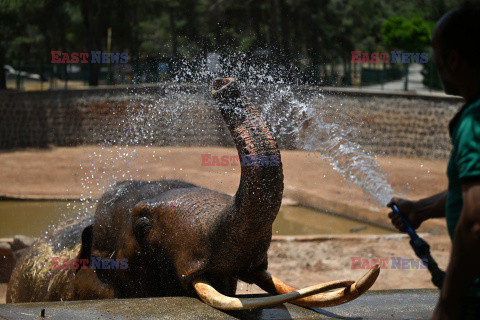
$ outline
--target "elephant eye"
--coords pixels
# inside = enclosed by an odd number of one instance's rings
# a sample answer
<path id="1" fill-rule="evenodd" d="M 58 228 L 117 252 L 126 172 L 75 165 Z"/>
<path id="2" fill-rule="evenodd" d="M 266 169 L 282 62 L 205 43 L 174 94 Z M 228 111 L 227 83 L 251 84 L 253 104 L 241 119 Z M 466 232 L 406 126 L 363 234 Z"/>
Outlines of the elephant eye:
<path id="1" fill-rule="evenodd" d="M 149 231 L 152 227 L 152 223 L 151 223 L 150 219 L 149 219 L 145 217 L 142 217 L 136 221 L 134 228 L 134 232 L 137 239 L 141 241 L 145 239 Z"/>

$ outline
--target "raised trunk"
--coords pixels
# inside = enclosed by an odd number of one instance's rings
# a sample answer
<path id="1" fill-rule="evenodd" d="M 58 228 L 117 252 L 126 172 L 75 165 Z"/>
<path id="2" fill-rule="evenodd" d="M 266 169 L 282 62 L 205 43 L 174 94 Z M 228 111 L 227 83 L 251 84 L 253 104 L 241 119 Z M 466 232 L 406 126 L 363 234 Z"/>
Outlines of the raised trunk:
<path id="1" fill-rule="evenodd" d="M 262 118 L 259 112 L 246 97 L 242 95 L 233 79 L 229 78 L 216 80 L 214 87 L 214 96 L 220 104 L 220 111 L 229 129 L 237 149 L 239 157 L 242 163 L 240 184 L 235 196 L 233 206 L 227 210 L 225 223 L 228 229 L 226 248 L 230 249 L 232 254 L 237 254 L 241 257 L 247 254 L 265 255 L 271 240 L 271 229 L 281 204 L 283 189 L 283 174 L 280 153 L 271 131 Z"/>

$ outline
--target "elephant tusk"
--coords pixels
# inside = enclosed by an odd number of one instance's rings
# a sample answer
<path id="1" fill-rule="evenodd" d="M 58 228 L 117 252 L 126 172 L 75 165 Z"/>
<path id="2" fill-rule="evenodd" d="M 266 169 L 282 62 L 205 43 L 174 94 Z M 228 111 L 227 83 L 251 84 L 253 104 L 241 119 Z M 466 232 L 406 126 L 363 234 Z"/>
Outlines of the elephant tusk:
<path id="1" fill-rule="evenodd" d="M 329 307 L 339 305 L 351 301 L 355 299 L 367 291 L 375 282 L 380 272 L 380 267 L 378 264 L 373 267 L 358 281 L 342 289 L 330 292 L 322 293 L 291 301 L 291 303 L 306 307 Z M 263 271 L 256 274 L 256 284 L 263 289 L 272 294 L 286 294 L 290 292 L 294 292 L 298 289 L 290 286 L 274 276 L 270 275 L 267 271 Z"/>
<path id="2" fill-rule="evenodd" d="M 312 286 L 280 295 L 257 298 L 238 298 L 226 296 L 217 291 L 205 278 L 199 278 L 193 281 L 194 288 L 201 300 L 207 304 L 215 308 L 225 310 L 248 310 L 273 306 L 312 295 L 322 292 L 334 289 L 346 287 L 350 286 L 354 282 L 349 280 L 341 281 L 334 281 Z"/>

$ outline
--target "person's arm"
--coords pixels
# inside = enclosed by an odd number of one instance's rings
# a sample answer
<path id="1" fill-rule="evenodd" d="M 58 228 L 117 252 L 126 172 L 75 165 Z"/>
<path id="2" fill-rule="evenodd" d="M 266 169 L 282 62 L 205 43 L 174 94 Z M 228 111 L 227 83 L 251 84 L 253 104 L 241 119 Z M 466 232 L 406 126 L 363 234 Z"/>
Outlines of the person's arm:
<path id="1" fill-rule="evenodd" d="M 410 201 L 405 199 L 393 198 L 391 200 L 386 206 L 390 207 L 394 204 L 396 204 L 401 212 L 402 212 L 412 225 L 413 229 L 417 229 L 423 221 L 433 218 L 445 217 L 445 207 L 447 195 L 447 191 L 445 191 L 432 196 L 416 201 Z M 388 217 L 392 220 L 392 224 L 400 231 L 405 232 L 405 227 L 401 218 L 392 212 L 390 212 Z"/>
<path id="2" fill-rule="evenodd" d="M 480 276 L 480 256 L 479 252 L 480 244 L 480 181 L 463 184 L 463 208 L 455 232 L 451 256 L 443 286 L 441 292 L 439 301 L 431 319 L 459 319 L 461 315 L 461 300 L 476 278 Z"/>

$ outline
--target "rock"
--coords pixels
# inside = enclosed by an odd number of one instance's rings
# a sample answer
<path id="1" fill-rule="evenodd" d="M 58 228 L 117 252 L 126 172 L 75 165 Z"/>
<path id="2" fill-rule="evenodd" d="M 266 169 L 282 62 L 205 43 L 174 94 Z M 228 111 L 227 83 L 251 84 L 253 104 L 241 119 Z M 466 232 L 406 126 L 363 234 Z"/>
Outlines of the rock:
<path id="1" fill-rule="evenodd" d="M 297 206 L 299 204 L 298 201 L 295 200 L 291 198 L 283 197 L 281 205 L 284 206 Z"/>
<path id="2" fill-rule="evenodd" d="M 0 256 L 6 255 L 11 253 L 12 251 L 12 249 L 10 243 L 5 241 L 0 241 Z"/>
<path id="3" fill-rule="evenodd" d="M 12 250 L 14 251 L 22 249 L 29 247 L 33 244 L 34 240 L 33 238 L 27 236 L 21 235 L 16 235 L 14 238 L 12 246 Z"/>

